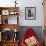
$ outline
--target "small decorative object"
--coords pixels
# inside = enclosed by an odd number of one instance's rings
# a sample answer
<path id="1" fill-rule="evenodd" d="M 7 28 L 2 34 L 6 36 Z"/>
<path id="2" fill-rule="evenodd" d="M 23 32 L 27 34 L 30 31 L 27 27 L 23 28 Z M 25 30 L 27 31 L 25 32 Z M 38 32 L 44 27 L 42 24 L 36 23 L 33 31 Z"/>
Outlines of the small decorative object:
<path id="1" fill-rule="evenodd" d="M 9 15 L 9 10 L 2 10 L 2 15 Z"/>
<path id="2" fill-rule="evenodd" d="M 5 24 L 8 24 L 8 19 L 9 18 L 5 19 Z"/>
<path id="3" fill-rule="evenodd" d="M 17 3 L 16 1 L 18 0 L 15 0 L 15 8 Z"/>
<path id="4" fill-rule="evenodd" d="M 13 10 L 10 10 L 10 13 L 8 14 L 13 15 L 17 15 L 17 11 Z"/>
<path id="5" fill-rule="evenodd" d="M 25 10 L 25 19 L 30 20 L 35 20 L 36 18 L 36 8 L 34 7 L 26 7 Z"/>
<path id="6" fill-rule="evenodd" d="M 10 13 L 10 15 L 14 15 L 14 10 L 11 10 Z"/>

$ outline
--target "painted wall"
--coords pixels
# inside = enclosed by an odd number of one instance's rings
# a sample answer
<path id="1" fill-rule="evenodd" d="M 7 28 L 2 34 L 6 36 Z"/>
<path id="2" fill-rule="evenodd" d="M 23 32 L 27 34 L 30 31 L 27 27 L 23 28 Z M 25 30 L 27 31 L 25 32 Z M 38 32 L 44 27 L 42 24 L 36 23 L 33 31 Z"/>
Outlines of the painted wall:
<path id="1" fill-rule="evenodd" d="M 17 1 L 18 4 L 16 5 L 19 6 L 20 10 L 19 8 L 19 16 L 20 14 L 19 18 L 19 22 L 20 26 L 43 26 L 43 11 L 42 0 L 32 0 L 34 1 L 30 0 L 20 0 L 22 1 L 18 0 Z M 25 20 L 25 7 L 36 7 L 36 20 Z M 7 7 L 8 5 L 8 7 L 12 6 L 16 6 L 15 5 L 14 1 L 16 0 L 0 0 L 0 6 L 5 7 L 3 6 Z M 12 21 L 15 22 L 15 21 L 16 20 Z M 10 18 L 12 18 L 11 16 Z M 9 18 L 9 20 L 10 20 L 10 19 Z"/>

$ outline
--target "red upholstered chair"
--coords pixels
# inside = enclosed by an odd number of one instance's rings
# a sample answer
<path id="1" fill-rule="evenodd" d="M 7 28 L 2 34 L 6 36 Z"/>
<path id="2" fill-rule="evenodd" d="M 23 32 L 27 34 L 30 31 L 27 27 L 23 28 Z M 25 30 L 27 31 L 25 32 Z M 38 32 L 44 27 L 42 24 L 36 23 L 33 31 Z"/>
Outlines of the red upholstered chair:
<path id="1" fill-rule="evenodd" d="M 23 38 L 22 39 L 21 46 L 27 46 L 26 42 L 24 41 L 27 39 L 33 36 L 37 39 L 37 35 L 36 34 L 33 30 L 34 29 L 31 28 L 27 29 L 27 31 L 25 33 Z M 37 44 L 33 46 L 41 46 L 40 42 L 37 40 Z"/>

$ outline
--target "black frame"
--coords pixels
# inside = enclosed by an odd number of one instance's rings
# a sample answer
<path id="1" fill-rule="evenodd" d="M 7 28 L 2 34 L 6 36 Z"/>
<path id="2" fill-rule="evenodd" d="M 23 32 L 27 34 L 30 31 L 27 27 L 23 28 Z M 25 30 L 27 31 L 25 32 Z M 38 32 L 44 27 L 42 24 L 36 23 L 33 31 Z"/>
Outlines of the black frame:
<path id="1" fill-rule="evenodd" d="M 36 20 L 36 7 L 25 7 L 25 18 L 26 20 Z M 27 12 L 28 12 L 28 14 L 30 14 L 28 15 L 29 17 L 27 17 Z M 33 12 L 32 11 L 33 11 Z M 31 12 L 32 12 L 32 13 Z M 29 15 L 30 15 L 30 16 Z M 31 17 L 32 16 L 32 17 Z"/>

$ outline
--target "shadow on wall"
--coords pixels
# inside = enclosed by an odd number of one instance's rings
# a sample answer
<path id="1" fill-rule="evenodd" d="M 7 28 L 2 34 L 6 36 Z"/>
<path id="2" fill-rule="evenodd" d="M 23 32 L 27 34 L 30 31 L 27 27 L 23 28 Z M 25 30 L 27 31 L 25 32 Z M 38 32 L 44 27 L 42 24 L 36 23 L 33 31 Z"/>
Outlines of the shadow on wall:
<path id="1" fill-rule="evenodd" d="M 31 28 L 35 31 L 40 42 L 43 43 L 43 35 L 42 31 L 43 33 L 42 26 L 21 26 L 20 29 L 19 35 L 20 43 L 22 39 L 25 32 L 28 28 Z"/>

